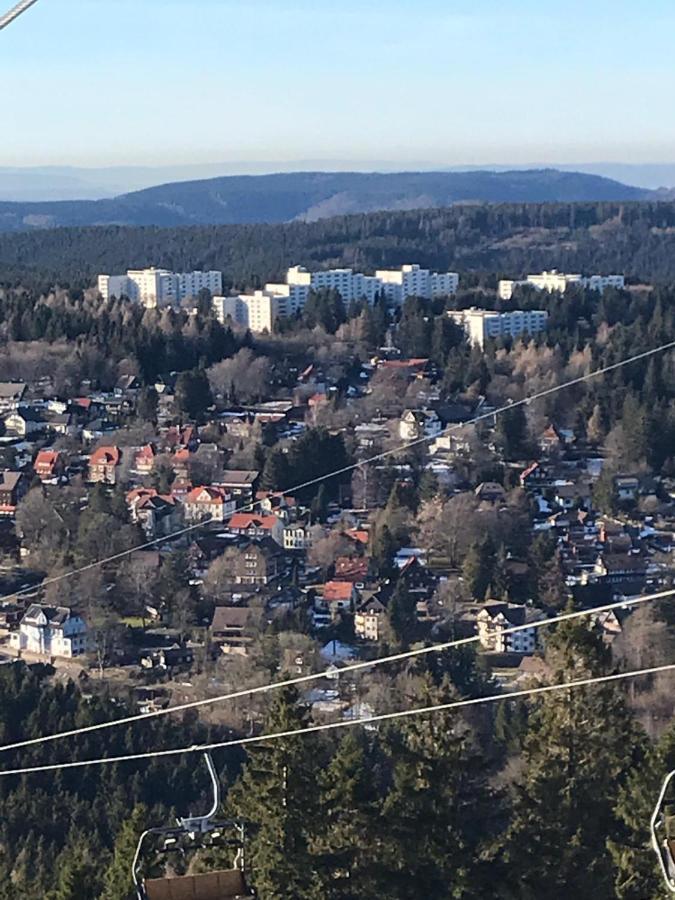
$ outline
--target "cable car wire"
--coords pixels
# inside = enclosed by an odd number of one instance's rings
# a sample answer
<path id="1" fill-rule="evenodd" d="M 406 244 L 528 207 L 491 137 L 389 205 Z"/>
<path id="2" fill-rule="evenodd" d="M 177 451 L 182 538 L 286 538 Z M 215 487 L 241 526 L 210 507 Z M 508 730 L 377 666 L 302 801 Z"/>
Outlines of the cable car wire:
<path id="1" fill-rule="evenodd" d="M 115 764 L 206 752 L 221 749 L 251 745 L 310 734 L 335 731 L 360 726 L 395 721 L 422 715 L 453 711 L 459 709 L 537 696 L 561 691 L 629 680 L 634 678 L 651 676 L 675 670 L 675 663 L 603 676 L 599 676 L 505 693 L 467 699 L 390 713 L 368 716 L 357 719 L 314 725 L 302 728 L 188 747 L 150 751 L 143 753 L 26 767 L 0 771 L 0 777 L 25 775 Z"/>
<path id="2" fill-rule="evenodd" d="M 329 672 L 323 671 L 214 697 L 186 703 L 148 713 L 139 714 L 58 733 L 0 746 L 0 753 L 39 745 L 132 724 L 143 721 L 267 693 L 288 687 L 311 683 L 326 678 Z M 547 619 L 502 629 L 501 635 L 513 634 L 530 629 L 537 629 L 610 611 L 640 605 L 675 595 L 675 589 L 647 595 L 625 599 L 590 609 L 563 613 Z M 368 661 L 363 661 L 345 666 L 338 671 L 339 677 L 362 671 L 369 670 L 385 665 L 474 644 L 481 640 L 478 635 L 418 648 Z"/>
<path id="3" fill-rule="evenodd" d="M 675 349 L 675 340 L 572 379 L 559 385 L 537 392 L 517 401 L 510 402 L 496 409 L 479 414 L 466 422 L 448 426 L 443 433 L 447 434 L 494 418 L 508 411 L 531 403 L 622 368 L 660 353 Z M 194 524 L 85 565 L 45 579 L 37 585 L 27 587 L 0 597 L 0 602 L 33 593 L 37 589 L 60 583 L 68 579 L 128 557 L 134 553 L 164 544 L 212 524 L 222 524 L 214 516 Z M 418 446 L 437 440 L 437 435 L 413 440 L 354 463 L 275 493 L 279 497 L 286 497 L 334 478 L 351 472 Z M 231 514 L 251 511 L 262 504 L 261 499 L 234 508 Z"/>
<path id="4" fill-rule="evenodd" d="M 19 3 L 0 18 L 0 30 L 2 30 L 10 24 L 37 2 L 37 0 L 23 0 Z"/>

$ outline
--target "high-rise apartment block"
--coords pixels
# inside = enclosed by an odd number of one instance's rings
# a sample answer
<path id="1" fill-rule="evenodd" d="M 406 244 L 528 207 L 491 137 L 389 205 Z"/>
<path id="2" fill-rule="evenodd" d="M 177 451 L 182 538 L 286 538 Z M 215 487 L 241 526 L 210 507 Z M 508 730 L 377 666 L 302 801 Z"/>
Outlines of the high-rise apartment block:
<path id="1" fill-rule="evenodd" d="M 467 310 L 448 312 L 448 316 L 459 325 L 464 328 L 471 343 L 483 348 L 487 340 L 503 338 L 515 338 L 525 335 L 534 335 L 546 330 L 548 322 L 548 312 L 539 310 L 528 311 L 501 312 L 472 308 Z"/>
<path id="2" fill-rule="evenodd" d="M 312 291 L 332 290 L 338 293 L 345 304 L 361 301 L 373 304 L 380 295 L 391 305 L 401 306 L 408 297 L 435 299 L 453 295 L 458 290 L 459 278 L 458 273 L 433 273 L 416 265 L 406 265 L 397 270 L 378 270 L 374 276 L 355 272 L 351 268 L 334 269 L 311 272 L 298 265 L 289 269 L 284 283 L 268 283 L 263 290 L 231 297 L 214 296 L 214 308 L 222 322 L 230 318 L 234 324 L 256 331 L 267 330 L 272 331 L 277 318 L 294 316 L 302 311 Z M 256 327 L 263 322 L 263 328 Z"/>
<path id="3" fill-rule="evenodd" d="M 528 286 L 541 291 L 565 293 L 568 287 L 577 286 L 602 293 L 607 288 L 623 289 L 625 285 L 625 277 L 621 275 L 601 275 L 583 276 L 579 274 L 567 274 L 553 270 L 544 271 L 540 274 L 530 274 L 523 280 L 500 280 L 498 288 L 499 299 L 510 300 L 515 289 L 522 286 Z"/>
<path id="4" fill-rule="evenodd" d="M 176 305 L 185 300 L 198 297 L 200 292 L 205 289 L 210 291 L 213 295 L 222 294 L 222 273 L 215 271 L 203 272 L 175 273 L 165 269 L 153 268 L 141 270 L 130 270 L 124 275 L 100 275 L 98 279 L 98 290 L 104 300 L 125 297 L 148 308 Z"/>

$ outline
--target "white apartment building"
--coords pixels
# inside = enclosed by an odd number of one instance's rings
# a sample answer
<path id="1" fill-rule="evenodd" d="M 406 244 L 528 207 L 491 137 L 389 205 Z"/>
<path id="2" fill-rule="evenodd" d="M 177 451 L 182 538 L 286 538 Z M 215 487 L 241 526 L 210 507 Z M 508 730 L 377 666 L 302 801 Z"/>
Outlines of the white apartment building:
<path id="1" fill-rule="evenodd" d="M 168 270 L 151 267 L 147 269 L 127 271 L 126 275 L 100 275 L 98 279 L 98 289 L 104 301 L 114 297 L 119 298 L 123 296 L 148 308 L 175 305 L 189 298 L 196 298 L 202 289 L 208 289 L 213 295 L 222 293 L 222 273 L 215 271 L 204 272 L 198 271 L 187 273 L 175 273 Z"/>
<path id="2" fill-rule="evenodd" d="M 243 294 L 231 296 L 213 296 L 213 307 L 219 321 L 224 324 L 229 320 L 235 325 L 259 333 L 266 331 L 273 332 L 275 323 L 279 316 L 288 316 L 288 298 L 270 293 L 259 289 L 252 294 Z"/>
<path id="3" fill-rule="evenodd" d="M 495 311 L 472 308 L 464 311 L 449 311 L 447 315 L 464 328 L 471 343 L 483 348 L 487 340 L 503 338 L 514 338 L 524 335 L 534 335 L 546 330 L 548 321 L 548 313 L 542 310 L 524 311 L 517 311 L 502 313 Z"/>
<path id="4" fill-rule="evenodd" d="M 578 286 L 602 293 L 607 288 L 623 289 L 625 285 L 625 277 L 621 275 L 599 275 L 583 276 L 579 274 L 571 274 L 561 273 L 554 269 L 537 274 L 530 274 L 523 280 L 500 280 L 498 288 L 498 294 L 501 299 L 510 300 L 516 288 L 522 286 L 529 286 L 541 291 L 565 293 L 569 286 Z"/>
<path id="5" fill-rule="evenodd" d="M 408 297 L 415 296 L 427 299 L 434 299 L 455 294 L 459 284 L 459 275 L 455 273 L 433 273 L 416 265 L 407 265 L 395 270 L 380 270 L 373 277 L 345 268 L 311 272 L 299 265 L 288 269 L 285 283 L 267 283 L 264 288 L 253 293 L 224 297 L 215 292 L 213 302 L 217 317 L 223 323 L 229 318 L 235 324 L 255 332 L 272 331 L 277 318 L 295 316 L 303 310 L 312 291 L 332 290 L 338 293 L 345 304 L 366 300 L 371 306 L 381 294 L 393 305 L 402 305 Z"/>

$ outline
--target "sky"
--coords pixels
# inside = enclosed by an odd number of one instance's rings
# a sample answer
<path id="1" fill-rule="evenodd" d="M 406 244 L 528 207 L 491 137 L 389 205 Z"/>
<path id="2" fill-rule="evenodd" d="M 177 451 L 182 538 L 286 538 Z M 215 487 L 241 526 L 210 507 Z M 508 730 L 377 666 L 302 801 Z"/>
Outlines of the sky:
<path id="1" fill-rule="evenodd" d="M 482 0 L 135 0 L 38 0 L 37 5 L 0 34 L 0 166 L 65 165 L 91 166 L 295 160 L 389 161 L 398 166 L 569 163 L 616 160 L 627 162 L 675 161 L 675 123 L 671 111 L 675 85 L 671 40 L 675 27 L 675 4 L 670 0 Z M 0 0 L 4 12 L 15 0 Z"/>

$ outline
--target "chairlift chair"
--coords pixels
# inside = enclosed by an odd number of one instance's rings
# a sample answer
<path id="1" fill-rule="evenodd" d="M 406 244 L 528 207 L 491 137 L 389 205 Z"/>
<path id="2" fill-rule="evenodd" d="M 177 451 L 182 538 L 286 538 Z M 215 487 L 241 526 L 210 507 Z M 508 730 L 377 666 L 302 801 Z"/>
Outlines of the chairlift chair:
<path id="1" fill-rule="evenodd" d="M 175 827 L 163 827 L 148 829 L 141 835 L 133 863 L 133 878 L 138 900 L 242 900 L 256 896 L 255 892 L 248 887 L 245 874 L 245 825 L 238 821 L 217 821 L 216 817 L 220 804 L 220 785 L 211 755 L 207 752 L 205 758 L 213 789 L 213 806 L 206 815 L 179 819 Z M 146 878 L 142 875 L 144 846 L 150 837 L 163 839 L 163 853 L 176 852 L 185 853 L 184 843 L 189 840 L 191 849 L 215 844 L 225 835 L 233 832 L 235 837 L 223 839 L 224 845 L 232 847 L 237 853 L 233 869 L 193 875 Z"/>
<path id="2" fill-rule="evenodd" d="M 675 807 L 673 803 L 674 798 L 669 795 L 669 790 L 675 777 L 675 771 L 671 771 L 664 780 L 654 812 L 651 819 L 651 832 L 652 846 L 657 855 L 661 871 L 667 888 L 671 893 L 675 894 Z"/>

